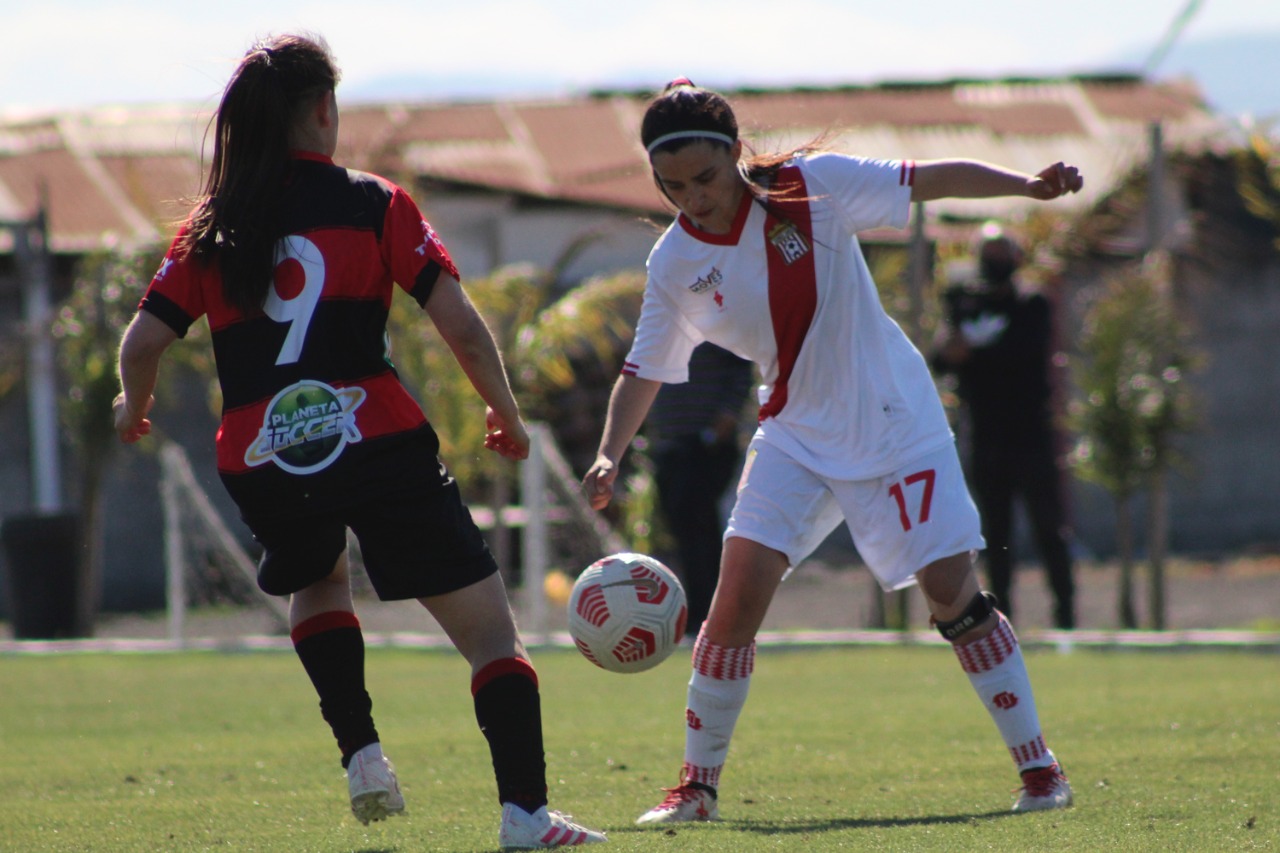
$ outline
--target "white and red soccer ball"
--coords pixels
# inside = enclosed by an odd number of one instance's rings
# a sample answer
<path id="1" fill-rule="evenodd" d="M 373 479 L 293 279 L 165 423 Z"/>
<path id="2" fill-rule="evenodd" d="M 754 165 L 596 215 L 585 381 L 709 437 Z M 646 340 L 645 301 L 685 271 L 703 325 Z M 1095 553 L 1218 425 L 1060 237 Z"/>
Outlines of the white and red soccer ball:
<path id="1" fill-rule="evenodd" d="M 599 559 L 583 571 L 574 584 L 568 604 L 568 630 L 579 651 L 589 660 L 605 670 L 622 673 L 633 673 L 650 669 L 665 660 L 676 648 L 684 634 L 687 618 L 686 594 L 674 573 L 660 562 L 644 554 L 618 553 Z"/>

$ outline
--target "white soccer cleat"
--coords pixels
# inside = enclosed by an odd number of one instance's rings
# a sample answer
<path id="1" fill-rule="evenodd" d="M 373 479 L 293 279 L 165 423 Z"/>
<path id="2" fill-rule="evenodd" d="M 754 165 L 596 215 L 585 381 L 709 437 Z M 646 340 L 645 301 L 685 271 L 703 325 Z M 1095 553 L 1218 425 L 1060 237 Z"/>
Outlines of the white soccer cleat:
<path id="1" fill-rule="evenodd" d="M 635 821 L 639 825 L 661 824 L 702 821 L 714 821 L 719 819 L 716 793 L 708 788 L 694 786 L 687 783 L 673 788 L 666 788 L 667 796 L 661 803 L 643 814 Z"/>
<path id="2" fill-rule="evenodd" d="M 1022 773 L 1023 784 L 1020 790 L 1020 794 L 1012 809 L 1016 813 L 1067 808 L 1073 805 L 1073 795 L 1071 787 L 1057 762 L 1046 767 L 1030 769 Z"/>
<path id="3" fill-rule="evenodd" d="M 544 805 L 532 814 L 511 803 L 505 803 L 503 809 L 499 840 L 501 850 L 526 849 L 546 849 L 603 842 L 608 841 L 604 833 L 588 829 L 573 822 L 571 818 L 557 811 L 550 811 Z"/>
<path id="4" fill-rule="evenodd" d="M 364 747 L 352 756 L 347 769 L 352 814 L 365 825 L 403 813 L 405 806 L 393 765 L 382 753 L 380 744 L 374 743 Z"/>

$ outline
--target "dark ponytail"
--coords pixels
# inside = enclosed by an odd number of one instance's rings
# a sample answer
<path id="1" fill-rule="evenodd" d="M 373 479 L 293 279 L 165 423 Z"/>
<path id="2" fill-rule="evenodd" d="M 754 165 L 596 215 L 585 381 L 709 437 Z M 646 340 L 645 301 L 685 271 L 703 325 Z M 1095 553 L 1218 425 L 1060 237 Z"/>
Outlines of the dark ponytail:
<path id="1" fill-rule="evenodd" d="M 247 315 L 260 311 L 272 279 L 275 245 L 284 235 L 278 219 L 279 199 L 290 170 L 290 135 L 295 124 L 320 98 L 332 92 L 340 76 L 326 43 L 321 38 L 285 35 L 258 42 L 245 55 L 230 78 L 217 111 L 212 159 L 204 190 L 179 249 L 207 263 L 218 261 L 225 299 Z"/>

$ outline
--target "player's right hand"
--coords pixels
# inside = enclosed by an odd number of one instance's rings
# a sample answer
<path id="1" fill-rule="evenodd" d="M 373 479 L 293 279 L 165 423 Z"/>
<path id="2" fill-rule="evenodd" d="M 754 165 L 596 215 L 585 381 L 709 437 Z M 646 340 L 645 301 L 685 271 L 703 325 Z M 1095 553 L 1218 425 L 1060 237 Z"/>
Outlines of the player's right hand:
<path id="1" fill-rule="evenodd" d="M 497 414 L 491 406 L 486 411 L 486 435 L 483 443 L 486 448 L 507 458 L 518 461 L 529 457 L 530 441 L 526 428 L 522 421 L 517 417 L 514 422 L 506 420 Z"/>
<path id="2" fill-rule="evenodd" d="M 1079 192 L 1083 186 L 1083 178 L 1077 167 L 1058 162 L 1040 171 L 1027 185 L 1027 195 L 1038 200 L 1051 200 L 1066 194 Z"/>
<path id="3" fill-rule="evenodd" d="M 618 472 L 615 463 L 604 456 L 599 456 L 584 477 L 582 485 L 585 496 L 593 509 L 599 510 L 605 508 L 611 501 L 613 495 L 614 485 Z"/>

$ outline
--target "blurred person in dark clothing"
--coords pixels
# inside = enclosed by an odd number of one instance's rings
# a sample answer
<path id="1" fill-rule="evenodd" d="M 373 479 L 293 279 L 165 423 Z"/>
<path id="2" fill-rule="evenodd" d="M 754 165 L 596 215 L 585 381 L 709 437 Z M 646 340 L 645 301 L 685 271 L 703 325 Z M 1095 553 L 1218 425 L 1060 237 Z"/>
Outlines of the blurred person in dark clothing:
<path id="1" fill-rule="evenodd" d="M 978 251 L 979 279 L 950 289 L 945 293 L 946 337 L 933 358 L 935 370 L 956 374 L 959 396 L 968 411 L 970 434 L 969 473 L 979 507 L 986 541 L 985 562 L 990 587 L 1007 616 L 1014 612 L 1011 590 L 1015 556 L 1012 541 L 1015 499 L 1022 500 L 1055 599 L 1054 624 L 1059 629 L 1075 628 L 1073 567 L 1067 540 L 1061 475 L 1057 457 L 1049 372 L 1052 341 L 1050 304 L 1044 294 L 1020 291 L 1014 276 L 1022 261 L 1020 247 L 996 225 L 985 225 Z"/>
<path id="2" fill-rule="evenodd" d="M 677 384 L 664 384 L 648 414 L 646 424 L 661 513 L 676 542 L 679 571 L 688 595 L 689 613 L 686 634 L 696 637 L 707 615 L 719 575 L 724 525 L 720 508 L 721 499 L 737 471 L 742 457 L 739 432 L 742 416 L 754 380 L 752 363 L 712 344 L 703 343 L 694 350 L 689 366 L 689 381 Z"/>

